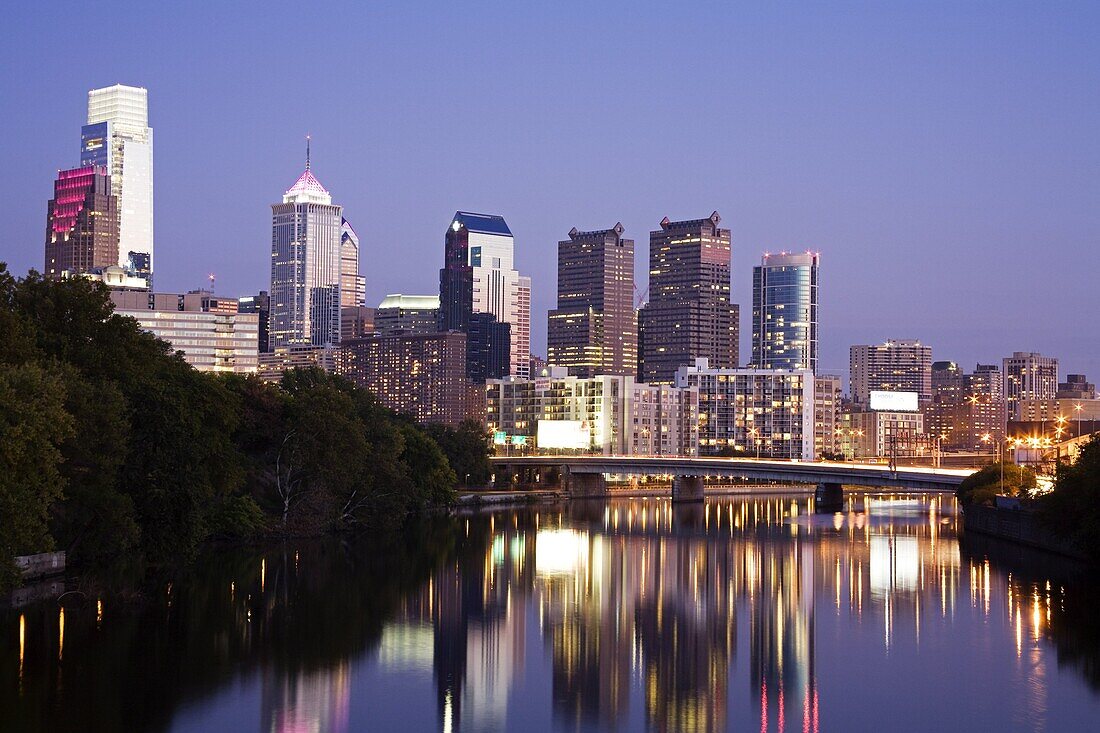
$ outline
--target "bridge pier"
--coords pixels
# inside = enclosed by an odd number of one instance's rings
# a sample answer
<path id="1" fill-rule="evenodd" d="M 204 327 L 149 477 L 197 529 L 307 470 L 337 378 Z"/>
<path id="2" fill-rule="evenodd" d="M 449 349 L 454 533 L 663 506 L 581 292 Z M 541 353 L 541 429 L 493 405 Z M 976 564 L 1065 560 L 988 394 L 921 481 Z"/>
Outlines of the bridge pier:
<path id="1" fill-rule="evenodd" d="M 705 499 L 704 484 L 704 480 L 702 476 L 674 476 L 672 482 L 672 502 L 701 502 Z"/>
<path id="2" fill-rule="evenodd" d="M 842 484 L 837 483 L 830 483 L 822 482 L 817 485 L 815 492 L 815 511 L 818 513 L 835 513 L 843 510 L 844 504 L 844 497 Z"/>
<path id="3" fill-rule="evenodd" d="M 603 473 L 575 473 L 564 469 L 561 474 L 563 487 L 568 495 L 572 498 L 604 498 L 608 496 L 607 482 Z"/>

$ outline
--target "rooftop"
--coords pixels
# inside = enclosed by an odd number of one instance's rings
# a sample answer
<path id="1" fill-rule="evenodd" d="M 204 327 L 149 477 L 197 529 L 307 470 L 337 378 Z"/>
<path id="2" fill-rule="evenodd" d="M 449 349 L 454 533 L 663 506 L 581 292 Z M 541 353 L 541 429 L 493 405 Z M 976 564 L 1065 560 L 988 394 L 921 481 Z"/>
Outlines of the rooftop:
<path id="1" fill-rule="evenodd" d="M 453 218 L 451 226 L 456 232 L 462 226 L 469 231 L 474 232 L 507 236 L 512 237 L 510 229 L 502 216 L 458 211 Z"/>

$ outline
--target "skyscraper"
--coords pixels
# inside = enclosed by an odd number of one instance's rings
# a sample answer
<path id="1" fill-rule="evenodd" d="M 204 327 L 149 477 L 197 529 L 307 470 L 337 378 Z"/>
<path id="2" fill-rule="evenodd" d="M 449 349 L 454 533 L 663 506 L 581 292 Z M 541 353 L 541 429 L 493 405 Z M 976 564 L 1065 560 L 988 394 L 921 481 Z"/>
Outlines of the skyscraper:
<path id="1" fill-rule="evenodd" d="M 753 365 L 758 368 L 773 369 L 809 369 L 816 373 L 818 352 L 818 277 L 819 255 L 807 252 L 802 254 L 763 255 L 762 264 L 753 269 L 753 329 L 752 333 Z"/>
<path id="2" fill-rule="evenodd" d="M 582 377 L 601 375 L 635 375 L 637 370 L 637 319 L 633 306 L 634 241 L 623 237 L 623 226 L 619 223 L 610 229 L 583 233 L 574 228 L 569 232 L 569 239 L 558 242 L 558 279 L 557 308 L 548 313 L 548 363 L 566 368 L 571 375 Z"/>
<path id="3" fill-rule="evenodd" d="M 472 313 L 490 314 L 496 321 L 509 324 L 508 335 L 509 373 L 526 379 L 529 373 L 530 347 L 530 277 L 521 276 L 514 268 L 514 243 L 512 234 L 503 217 L 458 211 L 445 234 L 445 265 L 440 271 L 440 329 L 469 332 Z M 504 334 L 501 329 L 485 329 L 484 333 Z"/>
<path id="4" fill-rule="evenodd" d="M 709 218 L 674 222 L 665 217 L 660 223 L 661 229 L 650 233 L 649 303 L 640 311 L 640 379 L 647 383 L 671 383 L 678 367 L 693 364 L 696 358 L 707 358 L 712 368 L 733 368 L 738 364 L 738 306 L 730 304 L 730 230 L 718 227 L 721 219 L 716 211 Z"/>
<path id="5" fill-rule="evenodd" d="M 292 187 L 285 192 L 282 203 L 272 205 L 271 285 L 270 290 L 270 349 L 296 345 L 326 346 L 338 344 L 340 339 L 340 293 L 342 236 L 345 232 L 341 206 L 333 204 L 331 195 L 312 174 L 307 144 L 306 168 Z"/>
<path id="6" fill-rule="evenodd" d="M 59 172 L 54 187 L 54 197 L 49 201 L 46 233 L 44 274 L 53 279 L 60 279 L 64 273 L 83 274 L 97 268 L 105 268 L 116 264 L 118 257 L 118 218 L 117 199 L 111 192 L 111 183 L 106 168 L 86 166 Z"/>
<path id="7" fill-rule="evenodd" d="M 854 345 L 850 347 L 850 389 L 853 402 L 863 407 L 869 404 L 871 391 L 902 392 L 917 392 L 919 402 L 924 405 L 932 399 L 932 349 L 915 340 L 888 340 L 882 344 L 870 345 Z"/>
<path id="8" fill-rule="evenodd" d="M 1058 388 L 1058 359 L 1033 352 L 1014 352 L 1012 356 L 1003 359 L 1003 394 L 1007 402 L 1008 416 L 1013 419 L 1021 419 L 1020 400 L 1044 400 L 1056 398 Z"/>
<path id="9" fill-rule="evenodd" d="M 356 232 L 348 221 L 342 218 L 341 224 L 340 271 L 341 307 L 360 307 L 365 306 L 365 278 L 359 274 L 360 242 Z"/>
<path id="10" fill-rule="evenodd" d="M 153 188 L 153 132 L 148 123 L 147 89 L 117 85 L 89 91 L 87 124 L 81 128 L 81 166 L 102 166 L 110 172 L 113 194 L 117 197 L 119 215 L 117 264 L 130 273 L 147 281 L 151 288 L 154 263 Z"/>

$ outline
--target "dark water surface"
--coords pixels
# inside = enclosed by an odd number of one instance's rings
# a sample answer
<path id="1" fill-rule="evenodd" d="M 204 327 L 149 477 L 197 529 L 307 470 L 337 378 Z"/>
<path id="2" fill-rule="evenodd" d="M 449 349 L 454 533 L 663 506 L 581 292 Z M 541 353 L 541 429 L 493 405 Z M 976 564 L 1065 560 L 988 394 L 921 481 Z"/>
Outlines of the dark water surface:
<path id="1" fill-rule="evenodd" d="M 856 499 L 843 515 L 814 515 L 806 497 L 713 498 L 704 505 L 681 507 L 656 498 L 554 506 L 432 520 L 385 544 L 365 538 L 210 553 L 185 575 L 151 583 L 147 592 L 94 590 L 90 579 L 71 580 L 89 593 L 0 611 L 0 731 L 342 732 L 347 731 L 879 731 L 1100 731 L 1100 597 L 1096 582 L 1059 562 L 971 537 L 960 543 L 953 499 L 929 496 Z"/>

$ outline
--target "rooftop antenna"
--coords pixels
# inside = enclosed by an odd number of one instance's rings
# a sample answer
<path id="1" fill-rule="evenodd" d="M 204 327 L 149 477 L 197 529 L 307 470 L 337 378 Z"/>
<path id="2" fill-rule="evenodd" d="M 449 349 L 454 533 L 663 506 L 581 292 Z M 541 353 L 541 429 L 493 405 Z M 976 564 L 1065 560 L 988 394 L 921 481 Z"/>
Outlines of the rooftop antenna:
<path id="1" fill-rule="evenodd" d="M 310 171 L 310 146 L 311 136 L 307 133 L 306 140 L 307 144 L 306 149 L 306 171 Z"/>
<path id="2" fill-rule="evenodd" d="M 210 287 L 210 292 L 213 293 L 215 284 L 215 274 L 211 272 L 208 276 Z"/>

